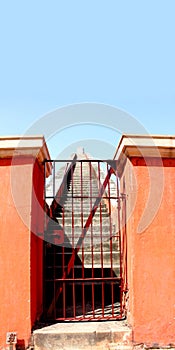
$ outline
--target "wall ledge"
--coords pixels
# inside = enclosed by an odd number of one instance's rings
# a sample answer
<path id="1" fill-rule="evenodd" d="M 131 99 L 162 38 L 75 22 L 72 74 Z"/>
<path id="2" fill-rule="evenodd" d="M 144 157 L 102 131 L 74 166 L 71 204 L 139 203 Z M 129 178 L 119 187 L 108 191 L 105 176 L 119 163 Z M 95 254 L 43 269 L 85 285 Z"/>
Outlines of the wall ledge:
<path id="1" fill-rule="evenodd" d="M 150 158 L 175 158 L 175 136 L 165 135 L 131 135 L 123 135 L 121 138 L 114 157 L 118 162 L 118 166 L 119 176 L 123 171 L 125 164 L 127 158 L 137 157 Z"/>
<path id="2" fill-rule="evenodd" d="M 38 160 L 39 164 L 43 164 L 44 159 L 45 160 L 51 160 L 50 156 L 44 136 L 43 135 L 25 136 L 6 136 L 0 137 L 0 158 L 8 158 L 19 157 L 23 156 L 28 157 L 28 156 L 36 158 Z M 47 177 L 51 174 L 52 166 L 50 162 L 46 162 L 46 175 Z"/>

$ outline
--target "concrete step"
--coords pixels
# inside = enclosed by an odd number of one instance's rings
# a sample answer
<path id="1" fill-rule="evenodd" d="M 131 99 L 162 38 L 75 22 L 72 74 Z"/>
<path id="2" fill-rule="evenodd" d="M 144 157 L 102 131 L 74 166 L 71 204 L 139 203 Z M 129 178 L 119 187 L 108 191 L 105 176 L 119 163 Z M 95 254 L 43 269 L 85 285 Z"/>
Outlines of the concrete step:
<path id="1" fill-rule="evenodd" d="M 72 235 L 71 234 L 69 235 L 66 231 L 66 237 L 65 242 L 70 242 L 68 243 L 74 247 L 72 248 L 75 248 L 79 241 L 81 250 L 83 244 L 84 249 L 88 251 L 89 249 L 90 251 L 89 246 L 91 247 L 93 244 L 94 248 L 97 244 L 99 247 L 100 241 L 100 237 L 99 235 L 95 236 L 93 236 L 93 243 L 91 242 L 91 238 L 89 234 L 87 232 L 85 239 L 84 237 L 83 243 L 81 242 L 79 240 L 80 235 L 79 234 L 74 236 L 74 239 L 72 239 Z M 108 240 L 109 236 L 110 235 L 106 235 L 106 237 L 103 233 L 103 241 Z M 51 240 L 51 235 L 50 238 Z M 108 250 L 109 252 L 109 247 Z M 100 252 L 100 249 L 99 250 Z"/>
<path id="2" fill-rule="evenodd" d="M 80 178 L 78 178 L 78 174 L 76 179 L 75 177 L 73 180 L 73 182 L 70 182 L 70 185 L 71 189 L 73 184 L 73 188 L 76 187 L 78 188 L 78 186 L 85 186 L 83 187 L 87 186 L 85 187 L 90 188 L 90 186 L 96 186 L 97 188 L 99 187 L 98 182 L 99 181 L 95 181 L 97 180 L 93 178 L 92 180 L 91 178 L 91 182 L 89 178 L 90 177 L 84 177 L 82 178 L 82 183 Z"/>
<path id="3" fill-rule="evenodd" d="M 103 238 L 102 247 L 103 251 L 105 252 L 109 252 L 110 250 L 110 244 L 109 240 L 104 241 L 104 240 Z M 112 248 L 113 252 L 119 252 L 119 245 L 118 241 L 114 241 L 113 239 L 112 244 Z M 100 252 L 101 248 L 100 244 L 98 244 L 93 246 L 93 251 L 96 252 Z M 91 251 L 91 245 L 87 246 L 86 244 L 86 252 Z"/>
<path id="4" fill-rule="evenodd" d="M 72 226 L 64 226 L 64 230 L 65 236 L 66 234 L 69 239 L 72 239 L 72 233 L 74 233 L 73 235 L 74 239 L 78 239 L 80 236 L 84 231 L 84 229 L 80 227 L 76 226 L 72 230 Z M 93 231 L 92 229 L 93 237 L 93 244 L 100 244 L 101 240 L 101 231 L 99 226 L 93 226 Z M 110 234 L 110 230 L 109 226 L 105 226 L 105 228 L 106 229 L 102 230 L 102 239 L 106 241 L 107 240 L 109 240 L 111 236 Z M 85 238 L 89 241 L 90 238 L 91 240 L 91 225 L 86 231 L 86 233 Z M 51 229 L 50 232 L 51 234 Z M 56 230 L 56 227 L 55 228 Z"/>
<path id="5" fill-rule="evenodd" d="M 115 277 L 120 277 L 120 265 L 114 264 L 113 263 L 112 269 L 115 274 L 114 278 Z M 74 271 L 81 271 L 82 269 L 82 265 L 74 265 Z M 50 269 L 48 267 L 48 279 L 51 278 L 51 279 L 53 278 L 53 274 L 51 270 L 52 268 L 51 266 Z M 84 264 L 84 268 L 89 270 L 92 269 L 92 263 L 90 264 Z M 103 264 L 103 269 L 111 269 L 111 264 L 107 263 L 109 264 L 105 263 L 107 264 Z M 95 264 L 94 262 L 93 267 L 95 269 L 102 269 L 102 268 L 101 264 Z M 60 267 L 58 264 L 57 268 L 60 269 L 62 268 L 61 264 Z M 67 268 L 67 265 L 65 265 L 65 268 Z"/>
<path id="6" fill-rule="evenodd" d="M 88 216 L 83 216 L 83 221 L 81 226 L 81 219 L 79 216 L 77 216 L 72 219 L 72 217 L 65 217 L 61 219 L 59 218 L 58 220 L 60 225 L 63 226 L 63 223 L 65 228 L 74 225 L 74 227 L 79 226 L 80 226 L 80 227 L 85 225 L 88 218 Z M 103 218 L 101 226 L 103 231 L 103 227 L 108 226 L 106 225 L 110 226 L 110 221 L 108 217 L 104 217 L 106 218 Z M 98 225 L 99 227 L 100 223 L 100 217 L 96 216 L 95 218 L 95 215 L 92 221 L 92 226 L 94 227 Z M 112 222 L 111 225 L 112 227 Z"/>
<path id="7" fill-rule="evenodd" d="M 90 211 L 93 207 L 93 205 L 95 201 L 95 198 L 93 202 L 92 200 L 92 206 L 88 201 L 84 200 L 82 204 L 81 201 L 77 201 L 73 203 L 72 202 L 71 200 L 64 203 L 64 210 L 71 210 L 72 212 L 72 208 L 75 212 L 75 210 L 79 210 L 79 212 L 81 212 L 81 208 L 83 208 L 83 211 L 87 211 L 90 212 Z M 103 204 L 101 207 L 101 210 L 104 209 L 104 211 L 108 212 L 108 211 L 107 207 Z M 98 208 L 96 209 L 100 211 L 100 208 Z"/>
<path id="8" fill-rule="evenodd" d="M 86 184 L 85 181 L 82 185 L 80 182 L 74 183 L 73 188 L 71 185 L 69 190 L 71 194 L 73 190 L 74 194 L 77 190 L 78 193 L 81 193 L 81 190 L 83 190 L 88 193 L 90 193 L 90 191 L 96 190 L 94 191 L 99 192 L 99 188 L 97 184 L 96 183 L 92 183 L 90 184 L 87 180 Z"/>
<path id="9" fill-rule="evenodd" d="M 64 216 L 65 218 L 69 218 L 72 217 L 72 207 L 68 207 L 70 208 L 64 208 Z M 83 217 L 84 217 L 88 218 L 90 214 L 91 210 L 87 208 L 83 208 Z M 102 216 L 102 218 L 106 218 L 107 216 L 109 219 L 109 214 L 106 209 L 102 208 L 101 210 Z M 81 211 L 82 210 L 75 211 L 77 210 L 73 210 L 73 216 L 74 218 L 79 217 L 80 219 Z M 93 218 L 94 221 L 94 218 L 100 218 L 100 210 L 97 209 L 95 214 Z M 59 214 L 62 216 L 62 213 Z"/>
<path id="10" fill-rule="evenodd" d="M 75 206 L 68 205 L 64 207 L 64 216 L 67 217 L 72 217 L 72 213 L 73 213 L 73 217 L 79 216 L 80 221 L 81 219 L 81 214 L 83 214 L 83 217 L 89 218 L 88 217 L 91 213 L 92 209 L 91 207 L 87 207 Z M 102 221 L 104 217 L 110 217 L 109 212 L 105 209 L 107 208 L 102 208 L 101 211 L 102 217 Z M 100 218 L 100 210 L 96 210 L 95 214 L 94 215 L 93 219 L 96 218 Z"/>
<path id="11" fill-rule="evenodd" d="M 107 252 L 103 252 L 103 264 L 110 264 L 111 255 L 109 251 Z M 101 253 L 99 252 L 93 252 L 93 259 L 95 264 L 101 264 Z M 92 262 L 92 253 L 90 252 L 84 252 L 84 263 L 87 264 Z M 119 252 L 113 252 L 112 254 L 112 258 L 113 262 L 118 263 L 120 262 L 120 256 Z M 82 252 L 79 252 L 78 255 L 81 260 L 82 260 Z"/>
<path id="12" fill-rule="evenodd" d="M 91 203 L 89 198 L 85 198 L 81 200 L 81 198 L 75 198 L 74 197 L 73 202 L 71 197 L 69 198 L 66 197 L 66 200 L 62 202 L 64 203 L 64 210 L 66 210 L 68 208 L 72 209 L 72 207 L 79 208 L 83 207 L 83 209 L 85 212 L 87 208 L 88 212 L 89 210 L 94 203 L 96 199 L 96 197 L 92 199 L 92 203 Z M 103 209 L 107 211 L 108 213 L 108 209 L 106 204 L 102 199 L 101 204 L 101 210 Z M 100 204 L 97 209 L 98 210 L 100 210 Z M 59 199 L 57 202 L 59 203 Z"/>
<path id="13" fill-rule="evenodd" d="M 89 241 L 86 237 L 83 244 L 84 255 L 92 252 L 92 246 L 90 240 Z M 110 253 L 110 249 L 109 242 L 107 241 L 105 242 L 103 241 L 102 249 L 103 253 Z M 112 253 L 115 254 L 120 254 L 119 251 L 119 247 L 118 242 L 113 242 L 112 247 Z M 94 243 L 93 248 L 93 252 L 99 254 L 101 253 L 101 248 L 100 244 L 95 245 Z M 80 254 L 82 254 L 82 245 L 80 248 Z M 62 255 L 62 252 L 58 252 L 57 255 Z M 78 240 L 78 236 L 74 242 L 75 244 Z M 65 252 L 65 254 L 70 254 L 70 252 Z M 71 247 L 72 246 L 68 247 L 71 248 Z M 70 243 L 70 240 L 69 241 Z"/>
<path id="14" fill-rule="evenodd" d="M 81 208 L 77 208 L 80 210 L 75 210 L 75 208 L 70 205 L 71 206 L 68 206 L 64 207 L 64 213 L 65 216 L 69 216 L 72 215 L 72 211 L 74 214 L 74 216 L 80 216 L 81 212 Z M 83 216 L 87 216 L 88 217 L 91 211 L 91 208 L 83 207 Z M 109 214 L 106 208 L 101 208 L 102 217 L 103 216 L 108 216 L 109 218 Z M 96 211 L 94 216 L 98 216 L 100 215 L 100 211 L 99 207 Z M 63 211 L 59 212 L 62 213 Z"/>
<path id="15" fill-rule="evenodd" d="M 73 219 L 79 220 L 80 224 L 83 216 L 84 221 L 85 220 L 87 220 L 91 212 L 91 208 L 82 208 L 82 211 L 79 207 L 78 209 L 70 207 L 71 208 L 65 208 L 64 215 L 64 219 L 67 220 L 72 220 L 72 215 L 73 217 Z M 112 224 L 112 221 L 108 213 L 104 208 L 101 213 L 101 219 L 100 216 L 100 210 L 96 211 L 92 219 L 92 222 L 98 221 L 100 224 L 100 219 L 102 223 L 102 224 L 106 222 L 107 220 L 107 222 Z M 63 214 L 61 216 L 63 219 Z M 59 220 L 60 222 L 60 217 Z"/>
<path id="16" fill-rule="evenodd" d="M 119 263 L 117 266 L 117 264 L 113 264 L 112 269 L 116 276 L 120 276 L 120 267 Z M 94 262 L 93 267 L 95 269 L 102 269 L 101 263 L 99 264 L 98 264 Z M 88 264 L 89 263 L 84 263 L 84 268 L 88 269 L 92 269 L 92 263 Z M 111 264 L 109 263 L 105 263 L 104 265 L 103 263 L 103 268 L 106 269 L 111 269 Z M 78 265 L 73 268 L 77 269 L 75 268 L 80 269 L 83 267 L 80 265 Z"/>
<path id="17" fill-rule="evenodd" d="M 89 350 L 114 350 L 116 345 L 116 350 L 130 350 L 132 332 L 131 330 L 124 321 L 108 321 L 104 322 L 70 322 L 58 323 L 41 329 L 35 330 L 33 334 L 34 344 L 34 350 L 80 350 L 84 349 Z"/>
<path id="18" fill-rule="evenodd" d="M 83 231 L 83 227 L 80 225 L 82 224 L 78 225 L 76 224 L 73 229 L 71 224 L 69 225 L 66 223 L 64 223 L 64 229 L 65 233 L 72 233 L 74 230 L 74 236 L 79 233 Z M 104 224 L 102 229 L 103 237 L 105 236 L 110 237 L 110 225 L 108 224 L 105 225 Z M 92 225 L 93 231 L 94 238 L 96 233 L 97 234 L 98 233 L 100 238 L 100 236 L 101 228 L 99 224 L 98 225 L 96 224 L 97 225 Z M 88 229 L 89 232 L 91 230 L 91 226 L 89 226 Z"/>
<path id="19" fill-rule="evenodd" d="M 72 218 L 68 217 L 64 217 L 64 221 L 63 218 L 58 218 L 58 222 L 54 221 L 55 220 L 50 220 L 49 225 L 50 231 L 51 229 L 55 230 L 59 230 L 63 229 L 68 231 L 72 231 L 74 225 L 74 231 L 78 231 L 83 230 L 84 226 L 87 221 L 87 220 L 86 216 L 83 221 L 83 225 L 81 222 L 81 217 L 79 216 L 80 217 L 75 217 L 72 221 Z M 112 225 L 112 224 L 108 218 L 104 218 L 101 225 L 100 226 L 100 221 L 98 217 L 94 217 L 94 218 L 87 229 L 90 229 L 92 225 L 94 233 L 97 231 L 99 232 L 102 228 L 102 232 L 104 232 L 104 233 L 110 230 L 110 228 L 114 230 L 115 226 Z M 63 226 L 64 224 L 64 228 Z"/>

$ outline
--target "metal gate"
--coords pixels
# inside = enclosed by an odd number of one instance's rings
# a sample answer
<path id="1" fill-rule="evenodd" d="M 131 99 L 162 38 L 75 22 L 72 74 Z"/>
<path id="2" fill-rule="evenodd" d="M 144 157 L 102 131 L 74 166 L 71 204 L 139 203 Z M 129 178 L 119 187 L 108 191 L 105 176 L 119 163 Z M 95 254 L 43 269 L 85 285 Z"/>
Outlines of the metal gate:
<path id="1" fill-rule="evenodd" d="M 46 208 L 44 254 L 44 312 L 46 320 L 87 320 L 120 319 L 125 316 L 125 304 L 126 282 L 127 277 L 126 270 L 125 205 L 125 196 L 120 194 L 119 181 L 116 161 L 89 160 L 85 155 L 79 160 L 76 154 L 72 160 L 52 161 L 53 172 L 51 181 L 45 185 L 45 198 Z"/>

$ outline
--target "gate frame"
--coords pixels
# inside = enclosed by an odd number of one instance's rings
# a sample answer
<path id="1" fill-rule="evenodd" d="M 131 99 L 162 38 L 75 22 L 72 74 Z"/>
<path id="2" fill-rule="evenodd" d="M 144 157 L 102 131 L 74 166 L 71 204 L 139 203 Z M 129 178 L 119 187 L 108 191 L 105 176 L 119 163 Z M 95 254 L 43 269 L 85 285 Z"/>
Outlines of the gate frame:
<path id="1" fill-rule="evenodd" d="M 62 281 L 68 281 L 68 276 L 74 265 L 75 259 L 81 247 L 81 245 L 92 222 L 94 216 L 99 205 L 101 205 L 101 201 L 107 185 L 109 186 L 110 177 L 113 173 L 116 177 L 116 184 L 117 194 L 116 198 L 118 202 L 117 214 L 118 218 L 118 235 L 115 236 L 119 238 L 120 264 L 120 276 L 116 278 L 120 281 L 120 314 L 114 317 L 86 318 L 74 317 L 69 318 L 65 317 L 57 319 L 54 307 L 59 296 L 63 290 L 61 286 L 57 291 L 49 308 L 45 314 L 46 319 L 51 316 L 51 315 L 54 310 L 54 320 L 57 321 L 69 320 L 84 321 L 101 319 L 99 320 L 113 319 L 120 320 L 126 318 L 127 308 L 126 304 L 128 291 L 127 282 L 127 247 L 126 224 L 126 196 L 124 193 L 120 193 L 119 177 L 117 171 L 117 160 L 84 159 L 77 159 L 76 154 L 72 161 L 68 160 L 44 160 L 44 174 L 47 167 L 47 162 L 52 163 L 54 180 L 55 178 L 55 163 L 67 163 L 67 167 L 61 185 L 58 190 L 56 196 L 52 196 L 53 200 L 52 205 L 48 208 L 45 199 L 50 198 L 46 193 L 46 175 L 45 178 L 45 183 L 44 196 L 46 212 L 45 227 L 45 237 L 46 237 L 48 221 L 49 219 L 53 220 L 54 218 L 53 209 L 57 206 L 55 198 L 61 197 L 63 196 L 66 183 L 64 179 L 68 177 L 68 172 L 73 177 L 74 167 L 77 162 L 82 164 L 83 162 L 90 163 L 98 162 L 98 167 L 100 163 L 107 163 L 107 174 L 103 183 L 100 187 L 98 197 L 97 197 L 84 226 L 83 231 L 79 238 L 75 248 L 72 249 L 72 254 L 68 264 L 67 269 L 63 274 L 61 279 L 56 279 Z M 46 283 L 45 274 L 42 282 Z M 55 239 L 54 244 L 58 244 Z M 111 199 L 110 194 L 107 198 Z M 45 239 L 43 244 L 46 244 Z M 45 269 L 45 262 L 44 264 L 44 271 Z M 55 187 L 53 191 L 55 193 Z M 104 316 L 104 309 L 103 314 Z"/>

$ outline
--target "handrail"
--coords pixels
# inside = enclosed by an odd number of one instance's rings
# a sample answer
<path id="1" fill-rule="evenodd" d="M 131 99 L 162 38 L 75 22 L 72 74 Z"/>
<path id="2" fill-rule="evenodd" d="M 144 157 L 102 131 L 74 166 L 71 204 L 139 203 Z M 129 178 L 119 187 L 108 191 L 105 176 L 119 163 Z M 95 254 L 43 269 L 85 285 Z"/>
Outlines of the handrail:
<path id="1" fill-rule="evenodd" d="M 50 206 L 50 217 L 53 218 L 54 218 L 54 216 L 53 214 L 55 210 L 58 206 L 58 205 L 61 206 L 64 204 L 63 196 L 67 193 L 68 189 L 68 182 L 70 181 L 74 171 L 76 163 L 77 158 L 77 154 L 75 154 L 73 159 L 70 163 L 68 167 L 65 171 L 63 178 L 63 179 L 59 188 L 51 205 Z M 59 198 L 59 203 L 58 201 Z"/>

